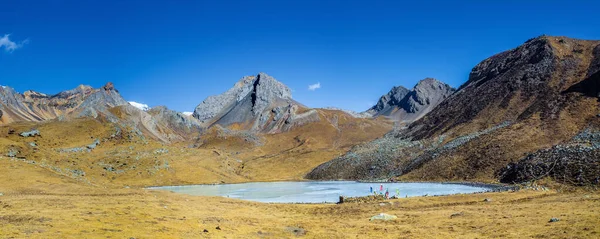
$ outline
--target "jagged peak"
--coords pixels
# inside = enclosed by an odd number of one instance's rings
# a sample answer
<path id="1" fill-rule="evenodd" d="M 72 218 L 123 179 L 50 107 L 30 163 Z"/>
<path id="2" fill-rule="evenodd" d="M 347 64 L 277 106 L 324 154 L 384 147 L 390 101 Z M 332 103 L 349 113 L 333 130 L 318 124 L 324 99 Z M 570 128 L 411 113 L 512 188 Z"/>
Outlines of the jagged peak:
<path id="1" fill-rule="evenodd" d="M 547 42 L 562 41 L 585 41 L 598 42 L 598 40 L 582 39 L 578 38 L 574 38 L 566 36 L 555 36 L 543 34 L 542 35 L 529 39 L 524 43 L 540 42 L 547 43 Z"/>
<path id="2" fill-rule="evenodd" d="M 408 91 L 410 90 L 403 86 L 393 86 L 391 90 L 388 92 L 391 93 L 399 91 Z"/>
<path id="3" fill-rule="evenodd" d="M 453 89 L 452 87 L 445 83 L 434 78 L 428 77 L 426 78 L 421 80 L 417 83 L 413 89 L 415 90 L 422 89 L 427 87 L 438 88 L 444 88 Z"/>
<path id="4" fill-rule="evenodd" d="M 117 92 L 118 92 L 115 88 L 113 83 L 111 82 L 107 82 L 102 88 L 106 91 L 113 91 L 113 90 Z"/>
<path id="5" fill-rule="evenodd" d="M 89 89 L 93 89 L 93 87 L 89 85 L 80 84 L 80 86 L 79 84 L 77 88 L 76 86 L 76 89 L 86 90 Z"/>
<path id="6" fill-rule="evenodd" d="M 257 74 L 252 76 L 244 76 L 231 88 L 222 94 L 209 96 L 198 105 L 193 113 L 194 117 L 202 121 L 205 121 L 218 115 L 223 109 L 239 102 L 244 101 L 247 97 L 251 97 L 252 112 L 255 114 L 259 114 L 269 105 L 278 99 L 291 100 L 292 96 L 291 91 L 286 85 L 278 81 L 273 77 L 263 72 Z"/>
<path id="7" fill-rule="evenodd" d="M 5 91 L 11 92 L 12 93 L 16 93 L 16 91 L 14 90 L 15 89 L 9 86 L 0 85 L 0 91 L 4 92 Z"/>
<path id="8" fill-rule="evenodd" d="M 23 93 L 23 95 L 26 97 L 32 97 L 45 98 L 49 96 L 47 95 L 46 94 L 31 90 L 28 90 Z"/>
<path id="9" fill-rule="evenodd" d="M 167 106 L 163 105 L 159 105 L 159 106 L 152 107 L 151 110 L 156 111 L 161 111 L 170 110 Z"/>

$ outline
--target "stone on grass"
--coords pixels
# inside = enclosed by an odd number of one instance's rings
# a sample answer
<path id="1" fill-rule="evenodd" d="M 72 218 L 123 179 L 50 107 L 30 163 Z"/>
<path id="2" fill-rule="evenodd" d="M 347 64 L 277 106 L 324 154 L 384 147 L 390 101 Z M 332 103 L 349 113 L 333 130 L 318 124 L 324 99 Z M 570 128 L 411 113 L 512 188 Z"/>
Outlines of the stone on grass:
<path id="1" fill-rule="evenodd" d="M 9 150 L 7 154 L 8 157 L 16 157 L 19 152 L 18 150 L 12 148 L 10 149 Z"/>
<path id="2" fill-rule="evenodd" d="M 370 218 L 370 221 L 379 220 L 388 221 L 397 219 L 397 216 L 392 215 L 384 213 L 380 213 L 379 215 L 376 215 Z"/>
<path id="3" fill-rule="evenodd" d="M 25 137 L 29 137 L 38 136 L 40 135 L 40 131 L 36 129 L 34 130 L 29 131 L 25 132 L 22 132 L 20 135 L 20 136 Z"/>
<path id="4" fill-rule="evenodd" d="M 286 227 L 286 229 L 287 231 L 292 233 L 296 235 L 297 236 L 302 236 L 306 234 L 306 230 L 304 228 L 293 226 L 290 226 Z"/>
<path id="5" fill-rule="evenodd" d="M 561 220 L 558 218 L 552 218 L 548 221 L 551 222 L 557 222 Z"/>

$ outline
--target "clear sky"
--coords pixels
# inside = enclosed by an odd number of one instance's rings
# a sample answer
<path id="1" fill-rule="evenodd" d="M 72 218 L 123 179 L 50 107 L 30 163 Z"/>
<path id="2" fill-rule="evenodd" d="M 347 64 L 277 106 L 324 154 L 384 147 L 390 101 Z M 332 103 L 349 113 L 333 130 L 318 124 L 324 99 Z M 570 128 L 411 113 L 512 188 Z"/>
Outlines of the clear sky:
<path id="1" fill-rule="evenodd" d="M 126 99 L 155 106 L 164 105 L 179 111 L 192 111 L 205 97 L 224 92 L 243 76 L 266 72 L 292 88 L 295 99 L 311 107 L 333 106 L 359 111 L 365 110 L 393 86 L 400 85 L 410 88 L 421 78 L 434 77 L 455 87 L 465 82 L 472 67 L 489 56 L 518 46 L 528 39 L 544 34 L 589 39 L 600 39 L 599 1 L 390 1 L 327 1 L 323 0 L 283 1 L 201 1 L 117 1 L 97 0 L 61 1 L 3 1 L 0 5 L 0 84 L 10 86 L 21 92 L 31 89 L 52 94 L 84 84 L 100 87 L 110 80 Z M 308 86 L 318 83 L 321 87 L 310 90 Z"/>

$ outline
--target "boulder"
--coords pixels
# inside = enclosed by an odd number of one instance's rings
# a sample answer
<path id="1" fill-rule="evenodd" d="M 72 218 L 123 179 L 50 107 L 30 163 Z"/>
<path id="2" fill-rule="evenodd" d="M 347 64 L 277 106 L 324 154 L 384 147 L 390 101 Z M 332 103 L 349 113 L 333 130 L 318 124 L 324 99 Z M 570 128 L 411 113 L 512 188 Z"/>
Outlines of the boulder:
<path id="1" fill-rule="evenodd" d="M 396 220 L 397 218 L 397 216 L 392 215 L 384 213 L 380 213 L 379 215 L 376 215 L 370 218 L 370 221 L 380 220 L 385 221 Z"/>
<path id="2" fill-rule="evenodd" d="M 36 129 L 33 130 L 25 132 L 22 132 L 20 135 L 20 136 L 25 137 L 29 137 L 40 136 L 40 131 Z"/>

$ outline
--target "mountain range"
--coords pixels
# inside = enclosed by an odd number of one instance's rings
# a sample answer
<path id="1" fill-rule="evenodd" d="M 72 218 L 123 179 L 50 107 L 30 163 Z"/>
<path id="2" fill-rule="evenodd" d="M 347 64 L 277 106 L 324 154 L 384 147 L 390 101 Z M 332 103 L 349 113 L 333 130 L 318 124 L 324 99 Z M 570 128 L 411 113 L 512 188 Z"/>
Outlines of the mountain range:
<path id="1" fill-rule="evenodd" d="M 219 170 L 211 168 L 211 172 L 233 178 L 270 179 L 277 175 L 262 174 L 267 170 L 280 170 L 291 179 L 363 179 L 483 181 L 522 182 L 548 176 L 560 182 L 578 185 L 598 184 L 600 179 L 599 145 L 600 129 L 598 102 L 600 91 L 600 42 L 559 37 L 541 36 L 527 41 L 517 48 L 500 53 L 482 61 L 472 69 L 467 81 L 457 89 L 433 78 L 424 78 L 410 90 L 402 86 L 395 86 L 367 111 L 359 113 L 330 108 L 312 109 L 294 100 L 288 87 L 265 73 L 243 77 L 230 89 L 220 95 L 210 96 L 200 102 L 191 115 L 171 110 L 163 106 L 147 109 L 125 101 L 111 82 L 98 89 L 83 85 L 51 96 L 30 90 L 21 94 L 6 86 L 0 88 L 0 126 L 6 131 L 7 140 L 0 142 L 1 149 L 13 157 L 29 158 L 40 153 L 40 147 L 8 134 L 25 121 L 31 129 L 50 124 L 81 124 L 82 120 L 92 120 L 84 124 L 100 125 L 96 134 L 113 147 L 126 144 L 114 138 L 127 139 L 128 144 L 145 144 L 149 142 L 210 150 L 221 160 L 225 151 L 229 158 L 247 158 L 228 163 Z M 52 148 L 49 152 L 59 151 L 63 148 Z"/>

